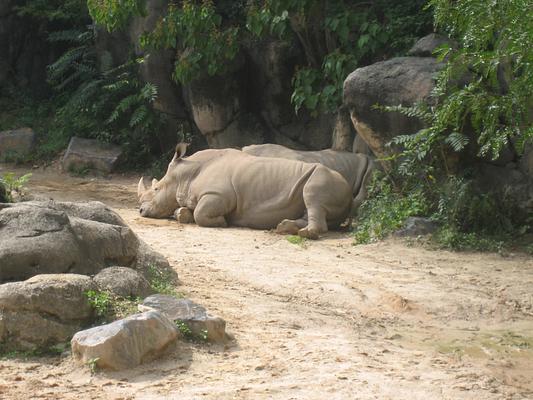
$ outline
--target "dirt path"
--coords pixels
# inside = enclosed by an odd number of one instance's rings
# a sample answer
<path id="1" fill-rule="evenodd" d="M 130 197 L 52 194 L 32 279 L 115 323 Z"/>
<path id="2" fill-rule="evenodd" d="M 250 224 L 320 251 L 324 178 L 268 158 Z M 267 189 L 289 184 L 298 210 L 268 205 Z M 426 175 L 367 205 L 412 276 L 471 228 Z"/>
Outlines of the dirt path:
<path id="1" fill-rule="evenodd" d="M 35 171 L 30 186 L 32 192 L 60 200 L 99 199 L 114 207 L 140 237 L 167 257 L 180 276 L 180 291 L 226 320 L 235 341 L 224 347 L 181 343 L 165 358 L 126 372 L 91 375 L 87 368 L 76 365 L 68 357 L 24 360 L 0 360 L 0 399 L 325 399 L 533 399 L 533 259 L 524 255 L 470 254 L 426 250 L 394 241 L 354 247 L 349 236 L 332 232 L 319 241 L 293 245 L 284 237 L 268 232 L 243 229 L 213 229 L 179 225 L 176 221 L 141 219 L 135 208 L 135 178 L 115 177 L 111 180 L 67 177 L 53 172 Z"/>

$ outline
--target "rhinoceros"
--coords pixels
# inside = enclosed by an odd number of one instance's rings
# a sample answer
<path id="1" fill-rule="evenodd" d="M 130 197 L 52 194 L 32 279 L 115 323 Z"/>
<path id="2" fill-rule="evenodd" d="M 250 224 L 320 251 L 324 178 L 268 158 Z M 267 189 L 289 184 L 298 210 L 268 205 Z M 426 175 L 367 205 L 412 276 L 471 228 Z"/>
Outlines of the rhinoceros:
<path id="1" fill-rule="evenodd" d="M 192 214 L 197 225 L 208 227 L 225 227 L 229 225 L 261 229 L 270 229 L 276 227 L 279 233 L 297 234 L 303 237 L 315 239 L 330 228 L 339 226 L 349 214 L 351 205 L 351 189 L 346 181 L 339 173 L 319 164 L 311 164 L 287 159 L 257 157 L 232 149 L 199 151 L 191 156 L 185 157 L 186 146 L 179 144 L 164 177 L 159 181 L 153 180 L 150 188 L 141 177 L 138 187 L 140 214 L 144 217 L 162 218 L 169 217 L 178 209 L 180 215 Z"/>
<path id="2" fill-rule="evenodd" d="M 275 157 L 312 163 L 319 163 L 329 168 L 338 172 L 346 179 L 352 190 L 353 201 L 352 208 L 352 215 L 356 214 L 357 210 L 361 204 L 367 197 L 367 192 L 366 188 L 372 176 L 375 166 L 372 158 L 367 155 L 329 149 L 318 151 L 307 151 L 295 150 L 276 144 L 264 144 L 260 145 L 252 145 L 241 148 L 245 153 L 261 157 Z"/>

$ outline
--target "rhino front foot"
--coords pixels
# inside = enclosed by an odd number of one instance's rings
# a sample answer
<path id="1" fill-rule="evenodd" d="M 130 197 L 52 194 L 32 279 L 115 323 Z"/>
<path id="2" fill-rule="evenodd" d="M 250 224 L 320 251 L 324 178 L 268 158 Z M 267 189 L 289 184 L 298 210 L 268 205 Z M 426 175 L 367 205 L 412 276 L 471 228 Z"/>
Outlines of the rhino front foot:
<path id="1" fill-rule="evenodd" d="M 281 234 L 285 234 L 294 235 L 298 234 L 299 230 L 305 226 L 307 222 L 304 220 L 293 220 L 285 219 L 277 225 L 276 229 L 276 233 Z"/>
<path id="2" fill-rule="evenodd" d="M 179 223 L 186 224 L 194 223 L 194 217 L 191 211 L 191 210 L 186 207 L 181 207 L 176 210 L 174 214 L 175 218 Z"/>
<path id="3" fill-rule="evenodd" d="M 312 228 L 306 227 L 299 230 L 298 233 L 299 236 L 305 238 L 315 240 L 319 238 L 319 234 L 318 230 Z"/>

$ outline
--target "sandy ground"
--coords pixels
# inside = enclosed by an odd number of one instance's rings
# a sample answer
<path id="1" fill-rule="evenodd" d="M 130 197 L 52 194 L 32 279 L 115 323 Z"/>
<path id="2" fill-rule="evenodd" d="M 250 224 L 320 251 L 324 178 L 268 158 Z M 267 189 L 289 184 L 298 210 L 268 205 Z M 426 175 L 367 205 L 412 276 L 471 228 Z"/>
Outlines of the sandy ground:
<path id="1" fill-rule="evenodd" d="M 349 234 L 330 233 L 318 241 L 296 245 L 271 232 L 232 228 L 222 229 L 180 225 L 173 221 L 140 218 L 135 208 L 136 178 L 116 176 L 111 179 L 70 177 L 51 170 L 35 170 L 29 186 L 32 193 L 59 200 L 101 200 L 114 208 L 141 238 L 167 257 L 180 276 L 179 291 L 225 319 L 235 340 L 224 346 L 180 343 L 164 358 L 125 372 L 91 374 L 87 367 L 75 364 L 68 355 L 58 357 L 0 360 L 0 399 L 393 399 L 533 399 L 533 258 L 519 254 L 502 255 L 432 251 L 395 240 L 364 246 L 353 246 Z"/>

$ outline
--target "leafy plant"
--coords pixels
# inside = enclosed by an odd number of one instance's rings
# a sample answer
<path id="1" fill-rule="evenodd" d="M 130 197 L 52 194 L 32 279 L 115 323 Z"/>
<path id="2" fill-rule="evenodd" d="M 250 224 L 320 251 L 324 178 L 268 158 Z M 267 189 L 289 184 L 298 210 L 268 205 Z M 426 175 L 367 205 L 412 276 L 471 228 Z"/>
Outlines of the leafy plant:
<path id="1" fill-rule="evenodd" d="M 416 189 L 403 193 L 395 189 L 391 181 L 381 174 L 376 173 L 368 189 L 368 200 L 364 202 L 358 211 L 356 226 L 354 232 L 355 242 L 358 244 L 363 244 L 382 239 L 400 228 L 408 217 L 415 216 L 428 215 L 430 208 L 430 204 L 422 188 Z"/>
<path id="2" fill-rule="evenodd" d="M 193 333 L 190 327 L 185 321 L 181 320 L 176 320 L 175 322 L 176 326 L 185 339 L 190 341 L 199 342 L 206 342 L 208 339 L 208 330 L 203 330 L 198 334 Z"/>
<path id="3" fill-rule="evenodd" d="M 300 246 L 304 248 L 307 246 L 307 239 L 297 235 L 290 235 L 286 236 L 286 238 L 289 243 L 294 244 Z"/>
<path id="4" fill-rule="evenodd" d="M 98 370 L 98 361 L 101 359 L 97 357 L 96 358 L 92 358 L 86 362 L 92 375 L 96 374 L 96 373 Z"/>
<path id="5" fill-rule="evenodd" d="M 88 301 L 91 306 L 95 311 L 96 315 L 104 320 L 108 316 L 111 306 L 111 296 L 109 292 L 101 291 L 90 290 L 85 293 L 88 299 Z"/>
<path id="6" fill-rule="evenodd" d="M 165 294 L 177 297 L 182 297 L 177 291 L 175 287 L 175 280 L 173 274 L 169 271 L 159 269 L 153 265 L 148 266 L 148 279 L 153 290 L 158 293 Z"/>
<path id="7" fill-rule="evenodd" d="M 5 197 L 6 202 L 13 202 L 15 193 L 20 195 L 23 191 L 25 186 L 29 180 L 32 174 L 30 173 L 24 175 L 17 178 L 14 173 L 9 172 L 0 177 L 0 189 L 2 186 L 5 190 L 3 197 Z"/>

